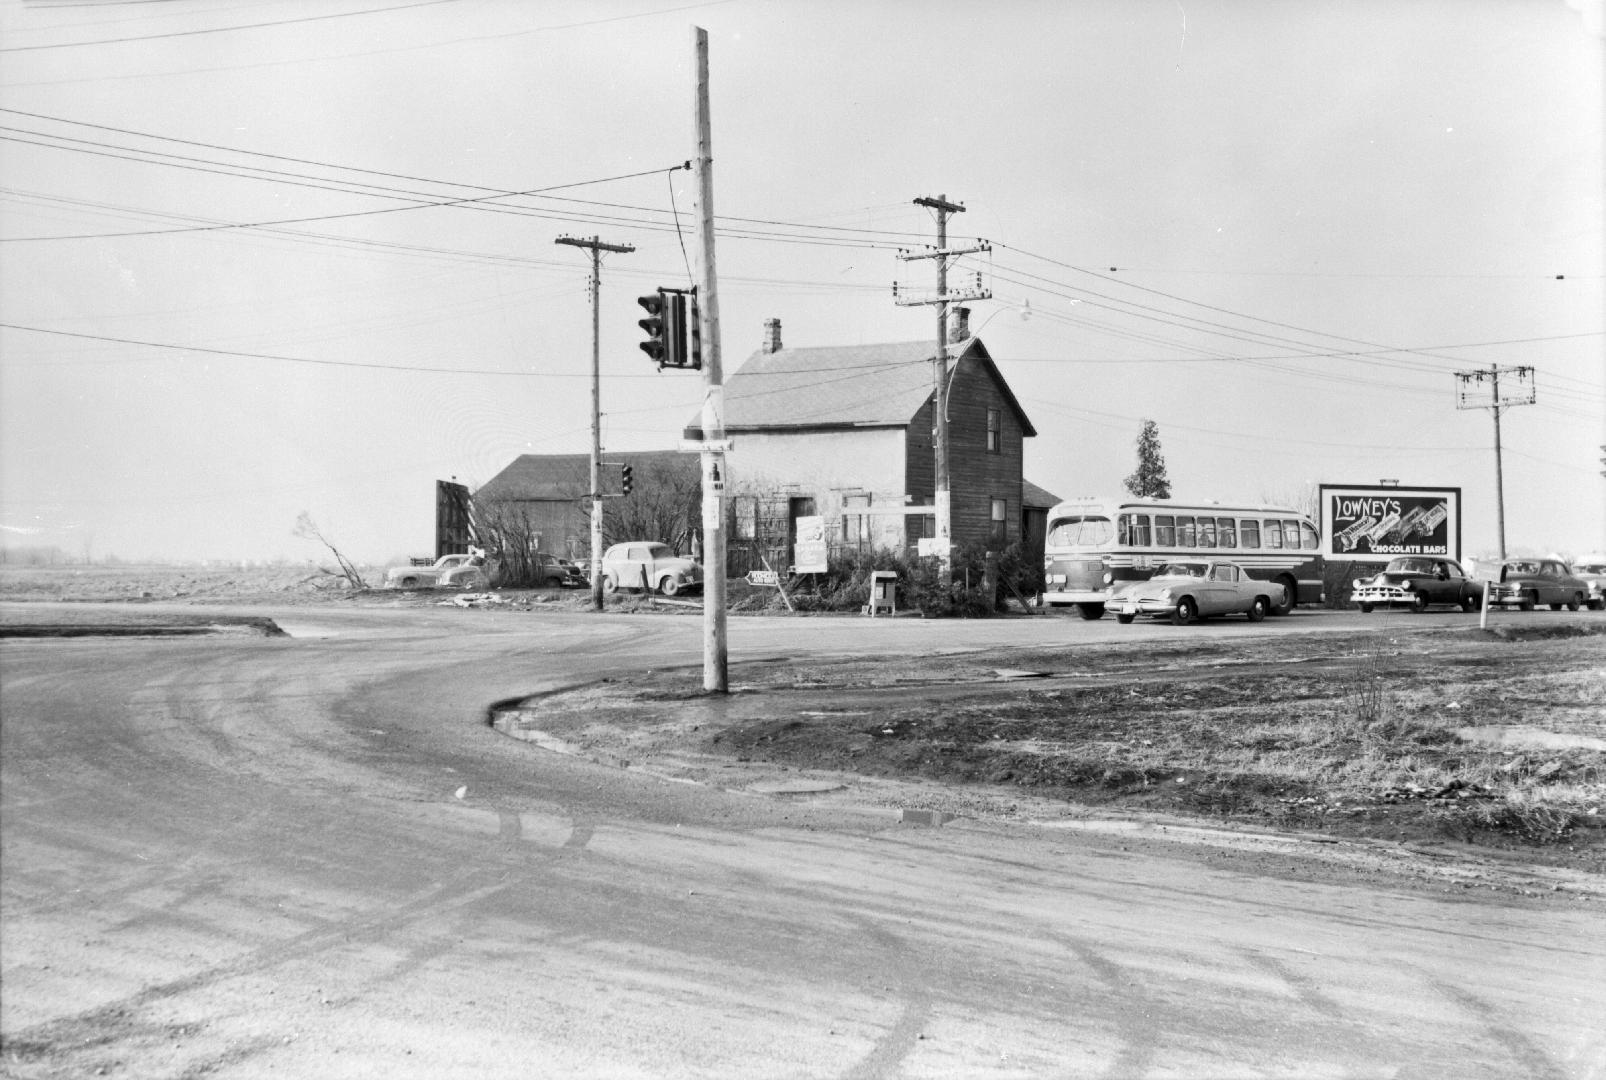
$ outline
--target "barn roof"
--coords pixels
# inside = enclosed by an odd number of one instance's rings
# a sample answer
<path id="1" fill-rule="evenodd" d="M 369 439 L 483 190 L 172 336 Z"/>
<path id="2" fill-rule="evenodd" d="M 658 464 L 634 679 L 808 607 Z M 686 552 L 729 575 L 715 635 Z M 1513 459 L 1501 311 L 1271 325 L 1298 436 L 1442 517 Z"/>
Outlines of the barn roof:
<path id="1" fill-rule="evenodd" d="M 572 501 L 585 497 L 589 489 L 589 454 L 525 454 L 519 456 L 474 493 L 477 498 L 546 501 Z M 669 468 L 697 468 L 695 457 L 674 451 L 610 452 L 603 454 L 604 461 L 630 464 L 640 472 L 649 464 L 661 463 Z"/>

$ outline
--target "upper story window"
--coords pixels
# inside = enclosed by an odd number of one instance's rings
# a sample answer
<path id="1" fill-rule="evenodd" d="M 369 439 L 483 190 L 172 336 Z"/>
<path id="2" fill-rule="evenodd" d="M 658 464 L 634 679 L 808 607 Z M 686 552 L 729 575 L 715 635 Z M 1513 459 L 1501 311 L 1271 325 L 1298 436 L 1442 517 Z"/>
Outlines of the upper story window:
<path id="1" fill-rule="evenodd" d="M 1001 453 L 1002 446 L 1001 413 L 999 409 L 988 408 L 987 413 L 987 421 L 986 448 L 988 453 Z"/>

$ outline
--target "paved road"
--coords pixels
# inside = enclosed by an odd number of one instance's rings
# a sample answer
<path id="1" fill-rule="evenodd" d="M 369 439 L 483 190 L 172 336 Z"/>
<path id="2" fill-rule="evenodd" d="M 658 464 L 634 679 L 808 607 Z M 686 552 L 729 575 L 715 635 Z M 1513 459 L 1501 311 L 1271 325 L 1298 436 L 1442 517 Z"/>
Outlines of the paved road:
<path id="1" fill-rule="evenodd" d="M 18 1077 L 1012 1077 L 1606 1077 L 1606 942 L 1598 903 L 1469 900 L 1466 889 L 1434 894 L 1385 878 L 1318 883 L 1140 838 L 955 822 L 938 829 L 904 826 L 886 813 L 752 797 L 613 771 L 500 737 L 484 724 L 487 705 L 617 668 L 700 662 L 700 619 L 309 608 L 279 616 L 299 637 L 4 641 L 0 725 L 0 1073 Z M 971 624 L 876 620 L 743 620 L 732 628 L 734 657 L 972 647 L 1016 635 L 1113 633 L 1114 624 Z M 1333 621 L 1298 616 L 1274 629 L 1322 628 Z"/>

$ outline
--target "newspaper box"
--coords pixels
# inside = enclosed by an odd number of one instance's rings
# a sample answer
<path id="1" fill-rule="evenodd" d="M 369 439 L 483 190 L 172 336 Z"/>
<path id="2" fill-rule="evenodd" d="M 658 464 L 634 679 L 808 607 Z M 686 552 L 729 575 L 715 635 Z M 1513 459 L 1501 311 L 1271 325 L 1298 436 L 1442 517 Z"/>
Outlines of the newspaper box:
<path id="1" fill-rule="evenodd" d="M 882 612 L 889 614 L 895 614 L 895 599 L 897 576 L 896 571 L 871 571 L 869 604 L 864 608 L 864 613 L 873 617 Z"/>

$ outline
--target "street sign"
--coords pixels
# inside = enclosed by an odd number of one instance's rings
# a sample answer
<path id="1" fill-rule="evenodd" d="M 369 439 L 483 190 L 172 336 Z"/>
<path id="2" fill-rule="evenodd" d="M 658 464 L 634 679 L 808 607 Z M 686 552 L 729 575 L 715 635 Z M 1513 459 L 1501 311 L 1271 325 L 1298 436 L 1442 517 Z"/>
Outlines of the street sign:
<path id="1" fill-rule="evenodd" d="M 779 587 L 779 572 L 767 570 L 753 570 L 748 573 L 747 578 L 750 585 L 757 586 Z"/>

